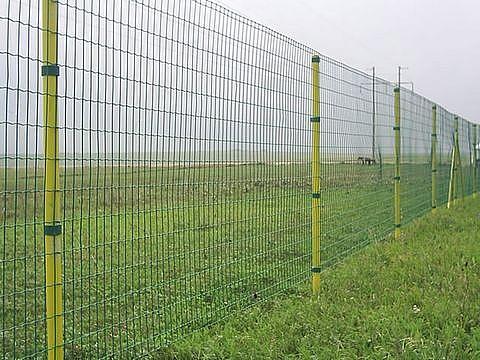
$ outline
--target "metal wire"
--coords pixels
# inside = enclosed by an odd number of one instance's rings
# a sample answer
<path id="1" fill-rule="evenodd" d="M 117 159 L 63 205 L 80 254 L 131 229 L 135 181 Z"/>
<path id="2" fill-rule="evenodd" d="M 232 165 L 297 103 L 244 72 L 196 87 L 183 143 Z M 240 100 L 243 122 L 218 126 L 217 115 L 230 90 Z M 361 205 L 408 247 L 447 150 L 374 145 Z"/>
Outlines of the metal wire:
<path id="1" fill-rule="evenodd" d="M 312 120 L 312 56 L 317 52 L 289 38 L 207 0 L 58 0 L 43 0 L 58 9 L 57 36 L 58 89 L 56 97 L 57 105 L 58 159 L 48 157 L 43 149 L 49 141 L 43 116 L 48 89 L 42 81 L 42 30 L 51 34 L 42 22 L 42 0 L 8 0 L 0 3 L 0 114 L 2 211 L 0 215 L 1 307 L 0 351 L 4 358 L 61 357 L 55 350 L 62 347 L 66 357 L 127 358 L 144 356 L 187 334 L 304 282 L 311 277 L 312 177 L 312 121 L 319 121 L 320 167 L 319 203 L 321 224 L 320 269 L 324 269 L 371 242 L 384 238 L 394 230 L 393 205 L 394 157 L 394 85 L 319 54 L 319 116 Z M 402 225 L 430 211 L 432 202 L 432 107 L 434 103 L 402 87 L 401 92 L 401 201 Z M 51 284 L 46 283 L 48 255 L 44 238 L 47 160 L 59 164 L 60 220 L 62 230 L 57 248 L 63 277 Z M 454 129 L 454 115 L 437 105 L 437 206 L 447 203 Z M 474 126 L 460 117 L 458 134 L 463 182 L 457 181 L 458 197 L 470 195 L 474 188 Z M 63 285 L 60 315 L 47 315 L 47 290 Z M 62 341 L 47 342 L 47 323 L 52 316 L 63 324 Z"/>

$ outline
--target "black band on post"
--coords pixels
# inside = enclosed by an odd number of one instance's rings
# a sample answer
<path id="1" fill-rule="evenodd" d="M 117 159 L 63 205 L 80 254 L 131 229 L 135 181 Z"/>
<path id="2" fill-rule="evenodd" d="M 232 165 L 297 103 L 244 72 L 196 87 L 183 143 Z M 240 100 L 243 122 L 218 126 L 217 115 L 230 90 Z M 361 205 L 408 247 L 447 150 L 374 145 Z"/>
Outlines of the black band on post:
<path id="1" fill-rule="evenodd" d="M 395 228 L 400 228 L 401 226 L 401 224 L 395 224 Z"/>
<path id="2" fill-rule="evenodd" d="M 312 267 L 311 270 L 312 273 L 320 273 L 322 269 L 319 267 Z"/>
<path id="3" fill-rule="evenodd" d="M 396 176 L 392 179 L 396 180 L 400 180 L 400 176 Z"/>
<path id="4" fill-rule="evenodd" d="M 393 130 L 400 130 L 400 126 L 395 126 L 394 125 Z"/>
<path id="5" fill-rule="evenodd" d="M 312 58 L 312 62 L 315 63 L 319 63 L 320 61 L 320 57 L 318 55 L 314 55 Z"/>
<path id="6" fill-rule="evenodd" d="M 320 116 L 313 116 L 315 117 L 311 117 L 310 120 L 312 122 L 320 122 Z"/>
<path id="7" fill-rule="evenodd" d="M 320 197 L 320 193 L 312 193 L 312 198 L 317 199 L 321 198 Z"/>
<path id="8" fill-rule="evenodd" d="M 61 234 L 62 232 L 62 228 L 61 224 L 57 224 L 55 225 L 44 225 L 44 234 L 47 236 L 57 236 Z"/>
<path id="9" fill-rule="evenodd" d="M 53 64 L 49 65 L 43 65 L 41 68 L 41 72 L 42 76 L 59 76 L 59 66 L 56 64 Z"/>

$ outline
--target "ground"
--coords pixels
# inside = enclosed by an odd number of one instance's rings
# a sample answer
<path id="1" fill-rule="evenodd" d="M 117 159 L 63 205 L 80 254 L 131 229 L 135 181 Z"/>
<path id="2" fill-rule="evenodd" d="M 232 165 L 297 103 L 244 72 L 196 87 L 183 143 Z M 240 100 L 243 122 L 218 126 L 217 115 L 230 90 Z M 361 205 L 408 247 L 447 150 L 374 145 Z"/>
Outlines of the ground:
<path id="1" fill-rule="evenodd" d="M 67 357 L 114 357 L 119 354 L 128 357 L 149 353 L 194 331 L 211 325 L 234 313 L 240 315 L 246 308 L 297 290 L 310 275 L 311 257 L 311 169 L 309 163 L 269 163 L 221 164 L 190 166 L 132 166 L 70 167 L 61 169 L 61 208 L 63 223 L 62 244 L 65 351 Z M 43 356 L 45 349 L 45 277 L 43 223 L 43 169 L 3 169 L 1 174 L 3 179 L 0 243 L 2 301 L 0 315 L 2 329 L 1 350 L 8 357 Z M 362 165 L 353 163 L 322 164 L 321 177 L 321 257 L 324 270 L 373 242 L 384 239 L 393 231 L 393 164 Z M 431 168 L 429 163 L 407 164 L 402 165 L 402 222 L 406 224 L 429 211 L 431 206 Z M 445 204 L 450 166 L 444 162 L 438 166 L 438 198 L 440 204 Z M 466 192 L 471 191 L 471 183 L 466 182 Z"/>
<path id="2" fill-rule="evenodd" d="M 322 289 L 318 299 L 312 298 L 307 283 L 304 288 L 241 313 L 210 329 L 204 330 L 173 344 L 157 356 L 175 359 L 215 359 L 219 358 L 254 359 L 302 358 L 309 359 L 480 359 L 480 200 L 470 199 L 451 209 L 439 209 L 436 214 L 430 214 L 406 227 L 400 242 L 391 239 L 371 245 L 338 265 L 327 270 L 322 275 Z"/>

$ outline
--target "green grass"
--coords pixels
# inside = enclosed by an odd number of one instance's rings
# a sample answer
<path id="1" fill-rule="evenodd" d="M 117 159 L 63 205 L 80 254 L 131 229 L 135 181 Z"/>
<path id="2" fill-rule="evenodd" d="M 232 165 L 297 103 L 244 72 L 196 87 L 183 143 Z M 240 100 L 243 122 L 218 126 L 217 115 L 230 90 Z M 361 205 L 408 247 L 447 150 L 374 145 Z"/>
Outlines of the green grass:
<path id="1" fill-rule="evenodd" d="M 372 245 L 323 273 L 321 294 L 318 300 L 312 298 L 307 286 L 286 296 L 265 302 L 261 305 L 240 313 L 210 329 L 200 331 L 157 353 L 159 358 L 184 359 L 270 359 L 289 358 L 323 359 L 480 359 L 480 199 L 466 200 L 452 209 L 439 209 L 436 214 L 430 214 L 406 227 L 401 241 L 389 240 Z"/>
<path id="2" fill-rule="evenodd" d="M 121 354 L 127 357 L 150 352 L 197 329 L 210 325 L 230 315 L 236 310 L 251 306 L 293 288 L 310 276 L 311 190 L 309 164 L 251 164 L 247 165 L 173 168 L 151 167 L 115 167 L 67 168 L 62 170 L 63 266 L 65 345 L 67 357 L 108 357 Z M 0 215 L 1 304 L 0 319 L 2 330 L 0 350 L 11 358 L 45 353 L 45 279 L 42 210 L 43 180 L 42 170 L 2 169 L 2 211 Z M 322 266 L 326 268 L 368 244 L 386 237 L 393 229 L 393 169 L 391 163 L 383 167 L 352 164 L 324 164 L 322 170 Z M 430 166 L 426 164 L 403 164 L 402 169 L 402 204 L 405 223 L 430 210 Z M 439 201 L 445 201 L 449 166 L 445 164 L 439 167 Z"/>

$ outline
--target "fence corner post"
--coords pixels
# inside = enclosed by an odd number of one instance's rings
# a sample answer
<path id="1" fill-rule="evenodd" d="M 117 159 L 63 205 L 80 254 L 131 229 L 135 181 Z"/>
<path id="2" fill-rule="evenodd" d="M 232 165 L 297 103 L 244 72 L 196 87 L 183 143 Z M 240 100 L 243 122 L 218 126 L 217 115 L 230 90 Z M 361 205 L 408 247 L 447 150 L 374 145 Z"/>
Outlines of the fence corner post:
<path id="1" fill-rule="evenodd" d="M 58 84 L 59 68 L 57 62 L 57 39 L 58 5 L 57 0 L 42 0 L 42 37 L 43 59 L 41 70 L 41 74 L 43 78 L 43 116 L 44 138 L 45 175 L 44 186 L 44 221 L 45 263 L 46 323 L 47 347 L 47 356 L 49 360 L 62 360 L 64 355 L 63 342 L 62 257 L 62 249 L 60 199 L 59 154 L 57 101 L 58 97 L 57 88 Z"/>
<path id="2" fill-rule="evenodd" d="M 320 239 L 321 235 L 320 222 L 320 205 L 321 201 L 320 196 L 320 106 L 319 69 L 320 57 L 316 55 L 312 57 L 312 115 L 311 119 L 312 129 L 312 190 L 312 198 L 311 202 L 312 214 L 312 265 L 311 269 L 312 273 L 312 287 L 313 295 L 318 296 L 320 289 Z"/>
<path id="3" fill-rule="evenodd" d="M 400 88 L 396 87 L 394 90 L 394 114 L 395 124 L 393 128 L 394 132 L 394 158 L 395 162 L 394 179 L 394 226 L 395 224 L 394 236 L 397 241 L 400 237 L 401 220 L 400 197 L 400 161 L 401 157 L 400 118 Z"/>
<path id="4" fill-rule="evenodd" d="M 432 208 L 432 212 L 435 212 L 437 207 L 437 163 L 436 165 L 437 159 L 437 153 L 436 155 L 437 149 L 437 108 L 434 103 L 432 106 L 432 123 L 431 146 L 431 169 L 432 175 L 431 173 L 432 191 L 432 202 L 431 206 Z"/>

